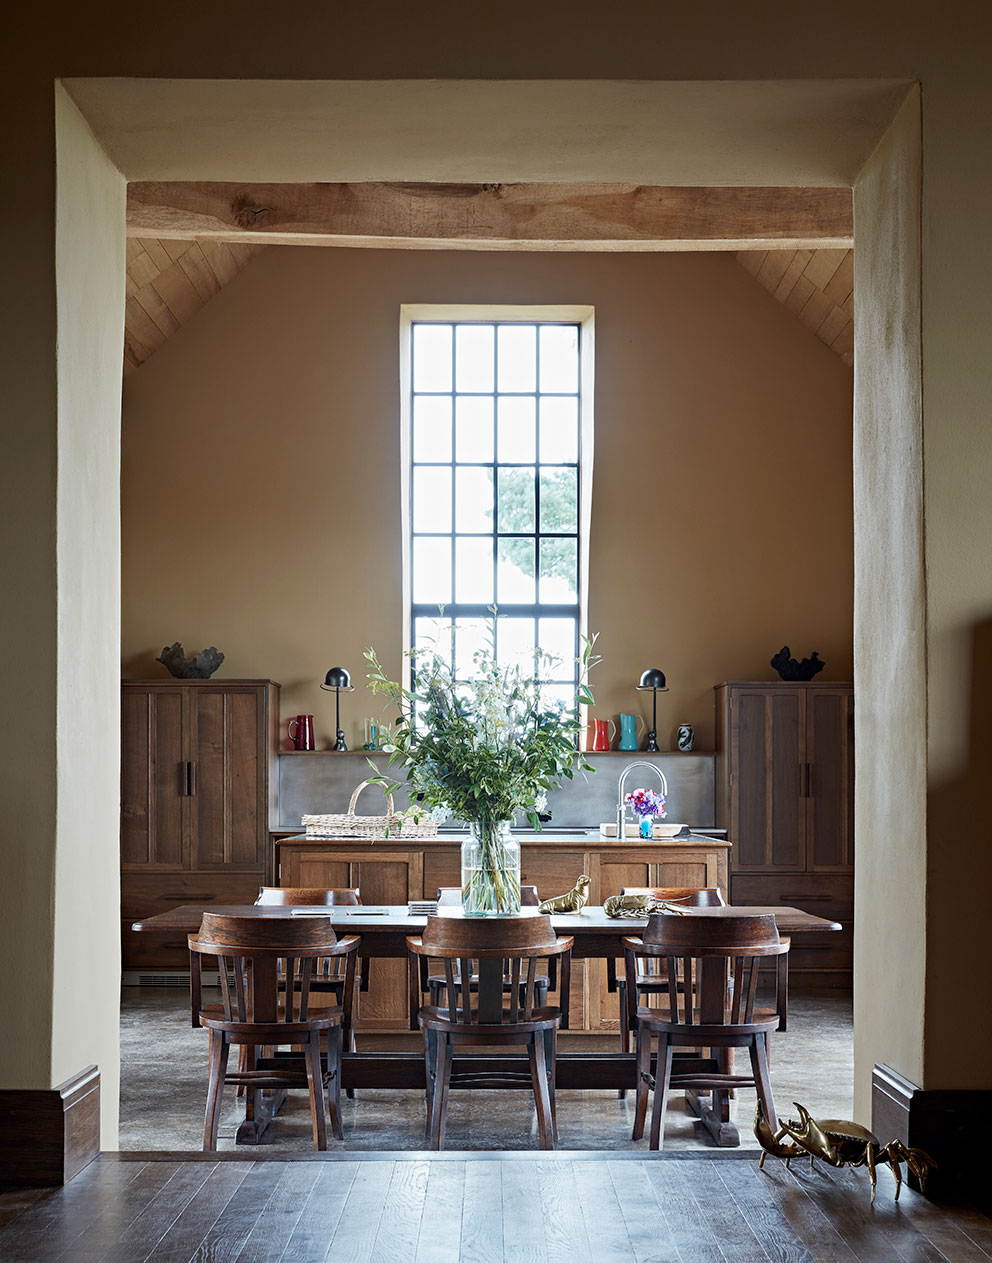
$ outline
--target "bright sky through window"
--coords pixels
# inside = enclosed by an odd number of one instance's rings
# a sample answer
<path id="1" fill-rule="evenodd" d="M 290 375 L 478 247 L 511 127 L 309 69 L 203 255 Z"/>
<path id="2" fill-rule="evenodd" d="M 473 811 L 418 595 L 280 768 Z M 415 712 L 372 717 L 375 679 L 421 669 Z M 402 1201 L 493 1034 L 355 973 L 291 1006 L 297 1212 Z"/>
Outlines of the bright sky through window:
<path id="1" fill-rule="evenodd" d="M 499 322 L 414 321 L 411 326 L 410 372 L 410 586 L 413 641 L 417 647 L 437 642 L 460 680 L 471 675 L 473 652 L 484 644 L 492 626 L 491 606 L 498 607 L 495 635 L 498 661 L 532 672 L 537 646 L 562 660 L 547 679 L 547 691 L 573 706 L 581 618 L 580 461 L 581 445 L 581 325 L 576 322 Z"/>

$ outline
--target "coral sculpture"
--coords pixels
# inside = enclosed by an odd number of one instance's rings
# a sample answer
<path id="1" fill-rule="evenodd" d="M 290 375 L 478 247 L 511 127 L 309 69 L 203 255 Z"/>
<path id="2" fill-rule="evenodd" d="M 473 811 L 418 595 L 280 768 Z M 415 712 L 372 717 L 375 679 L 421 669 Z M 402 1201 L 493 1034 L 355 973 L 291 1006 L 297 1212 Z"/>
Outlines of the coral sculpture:
<path id="1" fill-rule="evenodd" d="M 156 661 L 162 662 L 174 677 L 182 679 L 207 679 L 216 671 L 223 661 L 225 655 L 212 646 L 199 652 L 191 659 L 186 657 L 181 642 L 176 642 L 169 646 L 165 646 Z"/>
<path id="2" fill-rule="evenodd" d="M 809 681 L 824 668 L 825 664 L 819 657 L 818 652 L 814 651 L 812 655 L 799 661 L 791 657 L 790 647 L 786 644 L 770 661 L 770 665 L 777 671 L 782 680 L 791 682 L 796 681 Z"/>

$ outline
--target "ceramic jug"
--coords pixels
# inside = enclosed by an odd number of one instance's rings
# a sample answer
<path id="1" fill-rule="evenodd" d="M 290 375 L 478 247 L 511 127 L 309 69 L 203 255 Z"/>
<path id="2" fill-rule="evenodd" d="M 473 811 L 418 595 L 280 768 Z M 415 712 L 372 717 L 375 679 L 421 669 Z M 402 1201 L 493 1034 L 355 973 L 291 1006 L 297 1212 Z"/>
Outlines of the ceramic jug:
<path id="1" fill-rule="evenodd" d="M 638 747 L 638 726 L 644 724 L 640 715 L 631 715 L 620 713 L 620 740 L 616 749 L 626 751 L 636 751 Z"/>
<path id="2" fill-rule="evenodd" d="M 587 737 L 587 751 L 608 751 L 611 747 L 612 738 L 616 730 L 616 725 L 610 720 L 589 718 Z"/>
<path id="3" fill-rule="evenodd" d="M 288 736 L 295 750 L 314 750 L 315 746 L 314 740 L 313 715 L 300 715 L 291 719 L 288 723 Z"/>

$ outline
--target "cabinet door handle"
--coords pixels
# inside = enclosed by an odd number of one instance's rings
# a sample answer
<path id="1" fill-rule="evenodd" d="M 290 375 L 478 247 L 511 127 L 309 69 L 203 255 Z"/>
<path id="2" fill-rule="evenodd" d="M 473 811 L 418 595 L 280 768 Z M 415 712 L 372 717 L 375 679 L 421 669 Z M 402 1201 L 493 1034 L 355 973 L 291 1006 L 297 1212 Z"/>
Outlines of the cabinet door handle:
<path id="1" fill-rule="evenodd" d="M 779 894 L 779 901 L 796 906 L 801 902 L 828 902 L 834 897 L 826 894 Z"/>
<path id="2" fill-rule="evenodd" d="M 188 775 L 189 793 L 190 796 L 195 796 L 196 792 L 196 761 L 191 761 L 187 764 L 189 771 Z"/>
<path id="3" fill-rule="evenodd" d="M 811 797 L 811 763 L 807 762 L 805 766 L 806 774 L 806 784 L 805 795 L 807 798 Z"/>
<path id="4" fill-rule="evenodd" d="M 185 761 L 183 765 L 183 796 L 190 796 L 190 784 L 191 778 L 190 771 L 191 765 L 189 761 Z"/>

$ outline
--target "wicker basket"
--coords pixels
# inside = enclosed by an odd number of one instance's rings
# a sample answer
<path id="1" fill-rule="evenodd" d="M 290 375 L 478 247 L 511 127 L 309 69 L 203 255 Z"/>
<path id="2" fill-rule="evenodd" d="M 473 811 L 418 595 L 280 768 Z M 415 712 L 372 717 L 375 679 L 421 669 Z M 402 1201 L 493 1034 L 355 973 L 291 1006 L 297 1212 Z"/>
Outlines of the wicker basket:
<path id="1" fill-rule="evenodd" d="M 437 824 L 428 820 L 418 823 L 400 817 L 395 812 L 392 794 L 386 794 L 387 815 L 356 815 L 355 809 L 359 795 L 364 788 L 373 782 L 365 779 L 354 789 L 346 813 L 314 815 L 303 815 L 301 822 L 305 829 L 307 837 L 321 837 L 326 836 L 369 839 L 395 835 L 407 839 L 433 838 L 437 836 Z"/>

